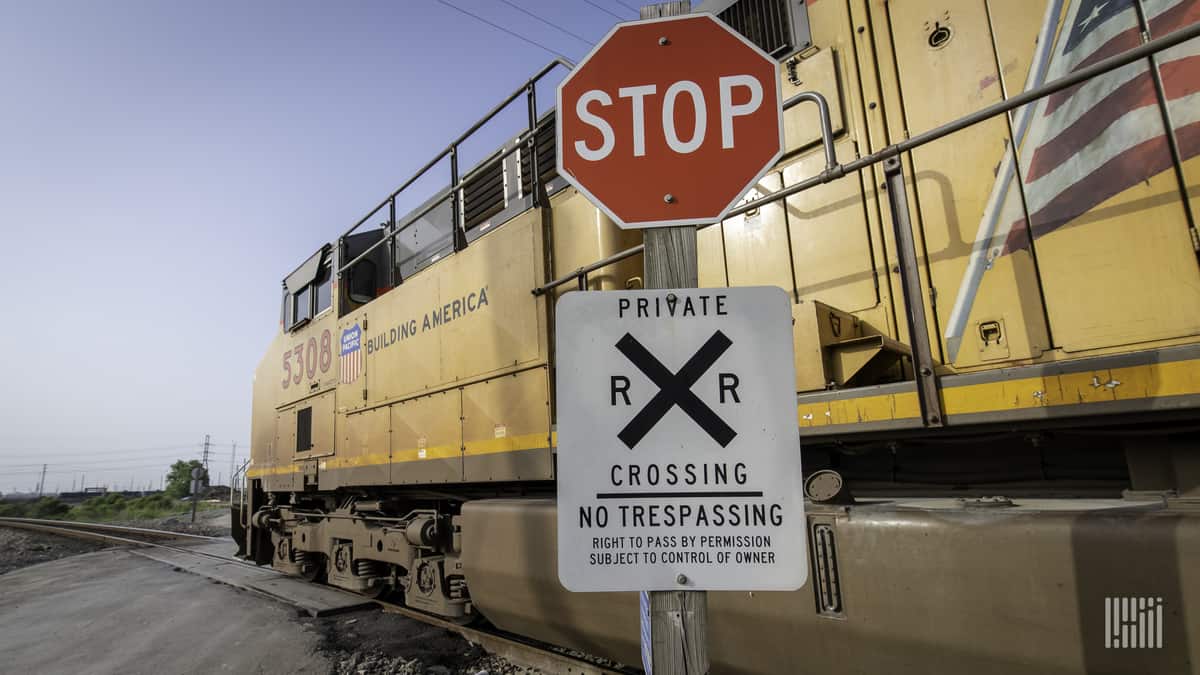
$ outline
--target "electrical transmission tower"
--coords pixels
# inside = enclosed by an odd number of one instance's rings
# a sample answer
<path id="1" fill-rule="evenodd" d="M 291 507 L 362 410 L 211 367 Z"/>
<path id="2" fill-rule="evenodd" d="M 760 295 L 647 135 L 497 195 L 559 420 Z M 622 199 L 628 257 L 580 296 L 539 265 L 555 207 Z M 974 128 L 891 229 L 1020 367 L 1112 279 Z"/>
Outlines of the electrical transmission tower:
<path id="1" fill-rule="evenodd" d="M 209 465 L 210 436 L 206 433 L 203 448 L 203 459 L 202 461 L 205 473 L 207 476 Z"/>

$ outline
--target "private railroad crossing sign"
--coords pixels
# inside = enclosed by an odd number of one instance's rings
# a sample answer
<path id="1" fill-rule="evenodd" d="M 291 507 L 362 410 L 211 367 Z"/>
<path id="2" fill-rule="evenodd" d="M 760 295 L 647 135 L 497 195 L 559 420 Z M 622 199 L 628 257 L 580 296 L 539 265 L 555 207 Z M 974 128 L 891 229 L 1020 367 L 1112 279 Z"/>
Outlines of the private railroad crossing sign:
<path id="1" fill-rule="evenodd" d="M 789 295 L 777 287 L 571 292 L 559 299 L 556 312 L 557 372 L 558 561 L 560 582 L 572 591 L 693 590 L 796 590 L 805 583 L 807 559 Z"/>
<path id="2" fill-rule="evenodd" d="M 784 147 L 778 62 L 711 14 L 692 14 L 683 16 L 618 24 L 561 83 L 557 92 L 557 172 L 624 228 L 716 223 L 779 160 Z"/>

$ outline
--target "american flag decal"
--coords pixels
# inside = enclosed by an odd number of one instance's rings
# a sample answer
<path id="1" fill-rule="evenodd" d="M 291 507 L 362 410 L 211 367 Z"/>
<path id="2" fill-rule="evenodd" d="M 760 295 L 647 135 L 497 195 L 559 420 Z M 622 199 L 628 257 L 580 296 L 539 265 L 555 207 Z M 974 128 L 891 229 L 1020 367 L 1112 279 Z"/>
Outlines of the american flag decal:
<path id="1" fill-rule="evenodd" d="M 1172 167 L 1171 156 L 1148 60 L 1141 60 L 1052 95 L 1037 103 L 1022 156 L 1021 170 L 1028 210 L 1028 230 L 1035 239 L 1060 227 L 1119 193 Z M 1143 37 L 1133 0 L 1080 0 L 1072 1 L 1047 73 L 1051 80 L 1140 45 Z M 1192 40 L 1158 54 L 1162 82 L 1183 161 L 1200 153 L 1200 41 Z M 1200 0 L 1143 0 L 1151 37 L 1160 37 L 1200 20 Z M 1020 221 L 1008 237 L 1007 251 L 1029 245 Z"/>
<path id="2" fill-rule="evenodd" d="M 361 330 L 358 324 L 354 324 L 353 326 L 344 330 L 341 335 L 339 363 L 340 367 L 340 383 L 347 384 L 356 382 L 362 370 Z"/>
<path id="3" fill-rule="evenodd" d="M 1173 167 L 1168 138 L 1148 60 L 1143 59 L 1063 90 L 1014 111 L 1012 119 L 1013 136 L 1019 155 L 1019 167 L 1008 152 L 1002 159 L 944 335 L 951 360 L 955 360 L 982 277 L 998 257 L 1029 247 L 1035 240 L 1076 220 L 1107 200 Z M 1029 90 L 1142 44 L 1143 30 L 1134 0 L 1049 0 L 1024 89 Z M 1181 161 L 1200 155 L 1200 40 L 1192 40 L 1160 52 L 1156 57 Z M 1142 0 L 1149 37 L 1160 37 L 1200 21 L 1200 0 Z"/>

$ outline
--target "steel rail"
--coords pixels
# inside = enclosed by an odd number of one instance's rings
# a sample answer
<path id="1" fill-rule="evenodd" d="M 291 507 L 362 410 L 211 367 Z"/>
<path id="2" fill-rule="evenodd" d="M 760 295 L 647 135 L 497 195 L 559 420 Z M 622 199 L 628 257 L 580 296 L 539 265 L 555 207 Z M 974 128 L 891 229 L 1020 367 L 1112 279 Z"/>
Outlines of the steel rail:
<path id="1" fill-rule="evenodd" d="M 781 189 L 732 209 L 725 217 L 730 218 L 747 213 L 768 204 L 840 178 L 847 174 L 869 167 L 1001 114 L 1006 113 L 1091 78 L 1111 71 L 1200 36 L 1200 21 L 1193 24 L 1068 74 L 1058 79 L 986 107 L 953 121 L 926 131 L 844 164 L 832 164 L 823 172 L 789 187 Z M 576 279 L 579 275 L 642 253 L 643 247 L 639 245 L 619 252 L 601 261 L 604 265 L 594 263 L 532 290 L 534 295 L 540 295 Z"/>
<path id="2" fill-rule="evenodd" d="M 637 671 L 613 669 L 585 659 L 556 651 L 563 648 L 538 643 L 504 633 L 465 626 L 400 605 L 373 599 L 385 611 L 400 614 L 427 624 L 454 632 L 490 652 L 529 667 L 539 668 L 548 672 L 576 675 L 629 675 Z M 186 546 L 178 546 L 119 536 L 102 531 L 111 530 L 165 538 L 181 537 L 212 541 L 217 540 L 233 542 L 225 537 L 211 537 L 143 528 L 54 520 L 0 517 L 0 526 L 10 527 L 111 543 L 160 548 L 218 560 L 227 563 L 234 563 L 269 572 L 285 578 L 296 578 L 274 569 L 262 567 L 234 557 L 194 550 Z M 277 601 L 286 602 L 284 597 L 259 593 L 264 597 Z"/>
<path id="3" fill-rule="evenodd" d="M 134 539 L 104 532 L 101 528 L 88 527 L 96 524 L 35 519 L 9 518 L 0 518 L 0 526 L 43 532 L 70 537 L 87 539 L 109 543 L 156 547 L 215 559 L 227 562 L 236 562 L 250 566 L 254 564 L 232 558 L 190 549 L 185 546 L 175 546 L 142 539 Z M 125 528 L 145 536 L 156 536 L 160 538 L 192 538 L 216 541 L 226 539 L 218 537 L 205 537 L 161 530 L 151 530 L 140 528 Z M 116 529 L 122 526 L 107 526 Z"/>
<path id="4" fill-rule="evenodd" d="M 224 540 L 224 537 L 215 537 L 185 533 L 100 523 L 30 518 L 5 517 L 0 519 L 0 524 L 17 524 L 42 525 L 63 529 L 67 528 L 100 533 L 111 533 L 135 535 L 163 538 L 189 539 L 211 541 Z"/>

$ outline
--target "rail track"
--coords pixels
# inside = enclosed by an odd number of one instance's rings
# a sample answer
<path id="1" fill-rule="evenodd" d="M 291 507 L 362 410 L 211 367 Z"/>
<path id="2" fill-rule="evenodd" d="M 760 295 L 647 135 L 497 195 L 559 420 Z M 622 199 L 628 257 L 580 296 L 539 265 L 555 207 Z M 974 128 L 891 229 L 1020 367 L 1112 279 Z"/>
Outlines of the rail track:
<path id="1" fill-rule="evenodd" d="M 376 599 L 375 603 L 385 611 L 398 614 L 456 633 L 490 652 L 522 665 L 537 668 L 549 673 L 562 673 L 568 675 L 631 675 L 641 670 L 599 664 L 588 658 L 565 652 L 560 648 L 482 627 L 460 625 L 394 603 Z M 25 518 L 0 518 L 0 526 L 121 545 L 162 548 L 269 571 L 283 577 L 288 576 L 233 557 L 195 550 L 188 545 L 229 541 L 226 537 L 213 537 L 161 530 L 104 524 Z"/>

